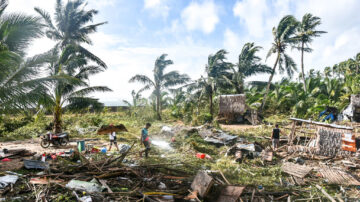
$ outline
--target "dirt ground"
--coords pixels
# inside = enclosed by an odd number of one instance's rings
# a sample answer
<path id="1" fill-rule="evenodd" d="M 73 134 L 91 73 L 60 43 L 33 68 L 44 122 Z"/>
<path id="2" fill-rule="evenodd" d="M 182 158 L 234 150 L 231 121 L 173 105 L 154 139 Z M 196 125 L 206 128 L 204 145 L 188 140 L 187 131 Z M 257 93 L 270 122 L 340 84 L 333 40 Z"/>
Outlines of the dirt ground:
<path id="1" fill-rule="evenodd" d="M 10 150 L 17 149 L 26 149 L 32 152 L 36 152 L 37 154 L 48 153 L 53 153 L 69 151 L 71 149 L 73 149 L 77 147 L 76 139 L 71 139 L 69 143 L 65 146 L 57 147 L 51 145 L 50 147 L 45 149 L 40 146 L 40 138 L 36 138 L 36 139 L 17 141 L 4 142 L 0 143 L 0 148 L 1 150 L 6 148 L 6 149 Z M 87 144 L 91 144 L 97 147 L 107 147 L 108 149 L 109 143 L 103 140 L 85 140 Z"/>

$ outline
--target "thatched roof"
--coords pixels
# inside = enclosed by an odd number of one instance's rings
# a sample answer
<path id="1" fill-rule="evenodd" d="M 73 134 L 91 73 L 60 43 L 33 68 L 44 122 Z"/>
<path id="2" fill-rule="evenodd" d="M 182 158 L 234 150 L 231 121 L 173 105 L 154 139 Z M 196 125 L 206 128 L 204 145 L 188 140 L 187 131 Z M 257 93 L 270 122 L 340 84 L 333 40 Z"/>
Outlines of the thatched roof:
<path id="1" fill-rule="evenodd" d="M 246 97 L 244 94 L 236 94 L 232 95 L 220 95 L 219 104 L 219 113 L 220 115 L 233 114 L 243 114 L 245 113 L 247 108 L 245 103 Z"/>
<path id="2" fill-rule="evenodd" d="M 105 125 L 101 126 L 101 127 L 97 132 L 97 134 L 107 134 L 111 132 L 126 132 L 128 131 L 124 125 L 122 124 L 118 124 L 120 125 Z"/>
<path id="3" fill-rule="evenodd" d="M 354 107 L 360 107 L 360 94 L 354 95 L 355 94 L 351 95 L 351 103 L 353 106 Z"/>

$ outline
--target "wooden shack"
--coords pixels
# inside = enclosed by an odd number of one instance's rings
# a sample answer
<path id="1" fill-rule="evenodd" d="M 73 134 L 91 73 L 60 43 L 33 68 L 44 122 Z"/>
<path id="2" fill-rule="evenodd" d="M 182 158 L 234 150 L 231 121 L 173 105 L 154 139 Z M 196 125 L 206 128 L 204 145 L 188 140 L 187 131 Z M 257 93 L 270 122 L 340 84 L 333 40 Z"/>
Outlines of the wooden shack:
<path id="1" fill-rule="evenodd" d="M 292 124 L 291 131 L 288 140 L 288 152 L 292 153 L 301 152 L 313 155 L 328 156 L 350 155 L 354 152 L 356 152 L 356 148 L 355 137 L 354 129 L 351 127 L 333 124 L 329 124 L 307 120 L 299 119 L 295 118 L 291 118 Z"/>
<path id="2" fill-rule="evenodd" d="M 360 122 L 360 94 L 356 94 L 358 95 L 351 95 L 351 102 L 353 113 L 353 121 L 358 122 Z"/>
<path id="3" fill-rule="evenodd" d="M 260 123 L 260 121 L 256 110 L 250 109 L 246 104 L 246 98 L 245 94 L 235 94 L 231 95 L 220 95 L 219 100 L 219 110 L 218 119 L 220 122 L 233 123 L 243 123 L 247 121 L 254 125 L 256 125 Z"/>

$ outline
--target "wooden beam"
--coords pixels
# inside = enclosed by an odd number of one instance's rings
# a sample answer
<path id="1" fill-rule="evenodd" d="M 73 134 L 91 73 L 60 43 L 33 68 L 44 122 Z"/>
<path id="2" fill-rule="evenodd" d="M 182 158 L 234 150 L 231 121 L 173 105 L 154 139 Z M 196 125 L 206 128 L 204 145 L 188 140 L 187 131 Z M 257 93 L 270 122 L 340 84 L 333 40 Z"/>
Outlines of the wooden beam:
<path id="1" fill-rule="evenodd" d="M 343 126 L 344 125 L 329 124 L 320 122 L 316 122 L 311 120 L 307 120 L 295 118 L 290 118 L 290 120 L 297 122 L 302 122 L 310 124 L 322 126 L 334 128 L 341 129 L 349 130 L 353 130 L 353 127 Z"/>

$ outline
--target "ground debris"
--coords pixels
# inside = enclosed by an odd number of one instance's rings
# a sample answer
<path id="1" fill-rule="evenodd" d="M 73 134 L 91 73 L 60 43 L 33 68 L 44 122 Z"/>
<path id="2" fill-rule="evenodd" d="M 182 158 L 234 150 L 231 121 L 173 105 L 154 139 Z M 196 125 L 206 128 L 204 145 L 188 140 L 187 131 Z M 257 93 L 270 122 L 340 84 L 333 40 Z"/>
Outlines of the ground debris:
<path id="1" fill-rule="evenodd" d="M 281 166 L 282 171 L 289 174 L 300 178 L 303 178 L 314 168 L 306 166 L 292 163 L 290 162 L 286 162 Z"/>
<path id="2" fill-rule="evenodd" d="M 320 167 L 320 172 L 323 177 L 327 179 L 329 184 L 333 184 L 350 185 L 360 185 L 360 182 L 354 178 L 354 177 L 347 173 L 341 170 L 331 168 L 327 167 L 322 167 L 321 169 Z"/>

